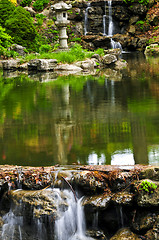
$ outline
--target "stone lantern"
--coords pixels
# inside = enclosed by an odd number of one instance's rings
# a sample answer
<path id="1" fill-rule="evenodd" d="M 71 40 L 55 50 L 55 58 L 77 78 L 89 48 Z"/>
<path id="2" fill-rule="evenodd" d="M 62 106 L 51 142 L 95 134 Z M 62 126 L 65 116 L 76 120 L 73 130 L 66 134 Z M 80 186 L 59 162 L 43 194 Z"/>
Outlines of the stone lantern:
<path id="1" fill-rule="evenodd" d="M 68 47 L 67 42 L 67 38 L 68 38 L 66 30 L 67 26 L 70 22 L 71 21 L 67 20 L 67 10 L 71 9 L 72 7 L 72 6 L 70 3 L 69 5 L 65 3 L 62 1 L 58 3 L 57 3 L 50 7 L 52 8 L 52 9 L 56 11 L 56 19 L 55 23 L 59 29 L 59 39 L 60 47 L 58 48 L 63 49 L 67 49 Z"/>

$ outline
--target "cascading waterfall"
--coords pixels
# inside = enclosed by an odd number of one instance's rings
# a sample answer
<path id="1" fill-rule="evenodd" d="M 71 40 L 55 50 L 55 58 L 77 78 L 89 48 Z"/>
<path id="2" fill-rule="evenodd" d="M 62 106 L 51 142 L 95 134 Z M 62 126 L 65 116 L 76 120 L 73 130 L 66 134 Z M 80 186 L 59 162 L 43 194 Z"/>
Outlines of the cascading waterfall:
<path id="1" fill-rule="evenodd" d="M 108 2 L 108 15 L 109 13 L 108 18 L 108 32 L 107 36 L 112 37 L 113 36 L 114 28 L 113 20 L 112 15 L 112 0 L 111 0 L 109 1 Z M 120 48 L 122 52 L 122 47 L 120 43 L 118 42 L 116 42 L 111 38 L 111 48 L 115 49 L 116 48 Z M 106 34 L 106 10 L 103 17 L 103 26 L 104 32 L 103 30 L 103 35 L 107 35 Z"/>
<path id="2" fill-rule="evenodd" d="M 55 239 L 58 240 L 91 240 L 92 238 L 86 236 L 85 233 L 85 222 L 84 211 L 81 203 L 82 199 L 83 198 L 77 199 L 77 203 L 72 192 L 67 190 L 64 190 L 62 194 L 60 190 L 56 188 L 57 196 L 57 202 L 61 203 L 63 193 L 65 197 L 67 202 L 68 208 L 67 210 L 63 212 L 60 208 L 58 209 L 60 218 L 55 221 Z"/>
<path id="3" fill-rule="evenodd" d="M 87 3 L 87 7 L 85 11 L 84 24 L 84 34 L 85 36 L 88 32 L 89 23 L 88 22 L 88 11 L 91 7 L 91 3 Z"/>
<path id="4" fill-rule="evenodd" d="M 113 26 L 112 13 L 112 1 L 108 1 L 109 16 L 108 30 L 108 36 L 110 36 L 110 38 L 113 34 Z"/>

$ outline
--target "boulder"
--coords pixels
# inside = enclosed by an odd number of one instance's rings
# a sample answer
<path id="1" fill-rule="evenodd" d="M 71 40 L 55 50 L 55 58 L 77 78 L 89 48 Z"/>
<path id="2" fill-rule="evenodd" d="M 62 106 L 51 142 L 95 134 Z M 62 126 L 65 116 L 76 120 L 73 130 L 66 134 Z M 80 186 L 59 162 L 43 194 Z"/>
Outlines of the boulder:
<path id="1" fill-rule="evenodd" d="M 133 15 L 142 15 L 146 14 L 146 13 L 148 9 L 149 8 L 145 7 L 147 6 L 139 3 L 131 3 L 131 7 L 130 5 L 129 10 L 133 13 L 135 14 Z"/>
<path id="2" fill-rule="evenodd" d="M 135 185 L 136 191 L 138 194 L 136 195 L 136 199 L 138 206 L 145 207 L 158 207 L 159 205 L 159 182 L 152 181 L 148 179 L 144 179 L 144 182 L 150 182 L 148 183 L 153 184 L 157 187 L 156 189 L 148 188 L 148 190 L 145 190 L 142 186 L 143 185 L 141 185 L 143 181 L 142 180 L 137 182 Z M 147 187 L 145 188 L 147 189 Z"/>
<path id="3" fill-rule="evenodd" d="M 135 35 L 136 29 L 134 25 L 130 25 L 128 32 L 129 34 L 134 35 Z"/>
<path id="4" fill-rule="evenodd" d="M 57 65 L 57 60 L 55 59 L 32 59 L 34 60 L 30 60 L 28 64 L 28 70 L 31 71 L 53 71 Z"/>
<path id="5" fill-rule="evenodd" d="M 115 55 L 111 54 L 105 54 L 107 55 L 103 56 L 102 61 L 103 65 L 109 65 L 116 62 L 117 61 L 117 57 Z"/>
<path id="6" fill-rule="evenodd" d="M 155 181 L 159 181 L 159 167 L 155 166 L 156 167 L 149 167 L 145 169 L 142 170 L 139 175 L 140 179 L 149 179 Z"/>
<path id="7" fill-rule="evenodd" d="M 147 46 L 144 53 L 146 56 L 159 56 L 159 44 L 152 44 L 148 46 Z"/>
<path id="8" fill-rule="evenodd" d="M 26 209 L 26 214 L 30 214 L 29 213 L 33 216 L 37 218 L 39 218 L 43 216 L 54 216 L 54 219 L 58 217 L 59 217 L 57 212 L 59 208 L 64 211 L 67 210 L 68 206 L 64 194 L 59 198 L 57 196 L 61 193 L 57 190 L 49 190 L 45 189 L 47 190 L 43 190 L 31 191 L 33 190 L 27 191 L 23 190 L 15 191 L 17 190 L 13 191 L 10 192 L 10 196 L 15 204 L 18 206 L 20 201 L 24 203 L 25 209 L 21 210 L 24 212 Z M 18 209 L 19 212 L 20 210 L 20 208 L 16 208 Z M 30 212 L 29 210 L 30 208 Z"/>
<path id="9" fill-rule="evenodd" d="M 20 60 L 5 60 L 3 61 L 2 62 L 2 66 L 4 70 L 11 70 L 15 71 L 19 66 L 20 64 Z"/>
<path id="10" fill-rule="evenodd" d="M 85 197 L 82 204 L 87 208 L 89 207 L 90 208 L 96 210 L 101 209 L 99 210 L 103 209 L 106 209 L 108 206 L 110 202 L 111 198 L 111 194 L 107 195 L 108 194 L 102 194 L 100 195 L 88 197 Z"/>
<path id="11" fill-rule="evenodd" d="M 132 232 L 131 231 L 129 228 L 123 228 L 119 230 L 118 231 L 114 236 L 109 239 L 112 240 L 141 240 L 141 238 L 138 238 L 138 236 Z"/>
<path id="12" fill-rule="evenodd" d="M 36 13 L 31 7 L 26 6 L 26 7 L 23 8 L 28 11 L 32 17 L 35 17 Z"/>
<path id="13" fill-rule="evenodd" d="M 134 221 L 132 221 L 132 227 L 135 232 L 145 232 L 153 228 L 154 225 L 157 219 L 157 212 L 153 212 L 153 209 L 152 212 L 141 209 L 139 210 L 137 210 Z"/>
<path id="14" fill-rule="evenodd" d="M 26 53 L 26 48 L 22 46 L 17 44 L 13 44 L 9 49 L 10 50 L 12 50 L 16 52 L 21 56 L 24 56 Z"/>
<path id="15" fill-rule="evenodd" d="M 77 62 L 75 65 L 81 68 L 85 71 L 89 71 L 94 70 L 94 61 L 92 59 L 88 59 L 84 61 Z"/>
<path id="16" fill-rule="evenodd" d="M 69 73 L 74 74 L 72 73 L 77 73 L 82 71 L 82 68 L 77 66 L 74 64 L 59 64 L 55 69 L 56 71 L 60 71 Z"/>
<path id="17" fill-rule="evenodd" d="M 124 192 L 120 192 L 115 194 L 114 194 L 111 200 L 116 206 L 116 204 L 120 205 L 118 204 L 123 205 L 128 205 L 126 206 L 134 204 L 133 203 L 134 195 L 132 193 Z"/>
<path id="18" fill-rule="evenodd" d="M 86 232 L 86 236 L 90 237 L 96 240 L 105 240 L 109 239 L 107 238 L 102 230 L 89 230 L 87 231 Z"/>
<path id="19" fill-rule="evenodd" d="M 115 55 L 117 58 L 118 59 L 119 59 L 119 55 L 120 56 L 122 52 L 120 48 L 114 48 L 116 49 L 112 49 L 104 50 L 104 53 L 107 54 Z"/>

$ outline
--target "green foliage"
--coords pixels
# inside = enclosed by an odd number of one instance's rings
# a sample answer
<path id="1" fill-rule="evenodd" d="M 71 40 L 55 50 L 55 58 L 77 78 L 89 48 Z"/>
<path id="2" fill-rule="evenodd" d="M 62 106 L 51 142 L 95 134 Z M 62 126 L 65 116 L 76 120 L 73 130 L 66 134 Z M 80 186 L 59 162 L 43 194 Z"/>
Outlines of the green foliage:
<path id="1" fill-rule="evenodd" d="M 16 8 L 15 5 L 8 0 L 1 0 L 0 5 L 0 25 L 1 23 L 2 27 L 5 27 L 5 23 L 6 21 Z"/>
<path id="2" fill-rule="evenodd" d="M 101 55 L 99 56 L 104 56 L 104 49 L 100 48 L 99 47 L 96 51 L 95 49 L 95 53 Z"/>
<path id="3" fill-rule="evenodd" d="M 29 61 L 32 59 L 38 59 L 36 58 L 45 59 L 57 59 L 58 62 L 67 63 L 72 63 L 77 61 L 81 61 L 88 57 L 92 56 L 93 54 L 92 52 L 88 52 L 84 51 L 80 45 L 76 43 L 75 43 L 73 47 L 69 50 L 71 51 L 59 52 L 46 52 L 48 51 L 46 50 L 51 51 L 51 47 L 48 46 L 50 45 L 45 45 L 41 46 L 41 51 L 39 55 L 32 54 L 28 55 L 25 57 L 25 61 Z M 58 44 L 54 46 L 54 48 L 55 50 L 58 46 Z"/>
<path id="4" fill-rule="evenodd" d="M 132 3 L 137 2 L 143 5 L 148 5 L 149 4 L 149 0 L 137 0 L 139 1 L 133 0 L 123 0 L 124 2 L 128 4 L 128 3 Z"/>
<path id="5" fill-rule="evenodd" d="M 33 4 L 34 9 L 37 11 L 42 11 L 43 10 L 46 5 L 47 7 L 47 5 L 49 2 L 49 0 L 36 0 Z"/>
<path id="6" fill-rule="evenodd" d="M 52 49 L 51 45 L 47 44 L 43 45 L 41 45 L 39 49 L 39 52 L 42 53 L 46 53 L 51 51 Z"/>
<path id="7" fill-rule="evenodd" d="M 141 21 L 137 21 L 136 24 L 137 25 L 143 25 L 144 23 L 144 21 L 140 20 Z"/>
<path id="8" fill-rule="evenodd" d="M 1 55 L 6 58 L 11 57 L 15 57 L 18 55 L 13 51 L 11 49 L 11 51 L 7 49 L 11 46 L 12 40 L 11 36 L 7 34 L 4 28 L 0 25 L 0 55 Z"/>
<path id="9" fill-rule="evenodd" d="M 21 45 L 31 49 L 35 49 L 35 44 L 36 46 L 35 39 L 35 38 L 37 34 L 36 30 L 33 24 L 33 21 L 31 17 L 29 12 L 28 12 L 23 8 L 19 6 L 18 6 L 9 17 L 7 21 L 6 19 L 5 25 L 8 33 L 14 38 L 14 42 Z"/>
<path id="10" fill-rule="evenodd" d="M 142 181 L 142 183 L 140 185 L 140 189 L 138 190 L 143 190 L 148 193 L 152 193 L 156 190 L 157 186 L 155 183 L 150 182 L 146 180 Z"/>
<path id="11" fill-rule="evenodd" d="M 20 4 L 22 7 L 29 6 L 30 6 L 30 5 L 32 2 L 32 0 L 22 0 Z"/>

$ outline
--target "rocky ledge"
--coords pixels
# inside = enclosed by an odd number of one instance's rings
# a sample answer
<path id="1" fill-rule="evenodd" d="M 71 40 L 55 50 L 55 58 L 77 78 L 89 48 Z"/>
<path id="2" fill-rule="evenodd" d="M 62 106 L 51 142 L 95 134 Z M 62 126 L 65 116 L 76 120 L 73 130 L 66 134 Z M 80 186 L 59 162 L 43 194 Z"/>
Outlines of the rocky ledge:
<path id="1" fill-rule="evenodd" d="M 42 167 L 38 168 L 30 167 L 8 166 L 0 166 L 0 183 L 1 189 L 0 193 L 1 203 L 1 208 L 0 212 L 2 219 L 1 228 L 3 225 L 3 216 L 11 202 L 20 207 L 15 210 L 14 214 L 25 216 L 25 221 L 30 223 L 30 219 L 43 219 L 42 221 L 47 223 L 46 219 L 49 218 L 53 222 L 60 217 L 57 212 L 60 206 L 61 212 L 65 212 L 68 208 L 65 192 L 59 194 L 59 189 L 68 188 L 73 192 L 74 196 L 79 192 L 84 196 L 82 201 L 85 211 L 87 225 L 89 230 L 87 234 L 94 239 L 100 239 L 123 240 L 128 239 L 133 240 L 138 239 L 157 240 L 159 235 L 159 167 L 137 165 L 133 166 L 70 166 L 69 168 L 51 167 Z M 57 194 L 60 195 L 61 202 L 57 204 Z M 93 231 L 95 224 L 99 231 Z M 75 193 L 74 189 L 78 190 Z"/>
<path id="2" fill-rule="evenodd" d="M 31 60 L 27 63 L 25 63 L 21 64 L 21 60 L 19 59 L 13 60 L 5 60 L 1 61 L 1 64 L 4 71 L 16 71 L 16 70 L 28 72 L 46 72 L 51 71 L 51 72 L 67 74 L 82 73 L 92 73 L 97 70 L 95 69 L 103 68 L 107 68 L 112 67 L 118 70 L 121 69 L 128 67 L 126 61 L 122 60 L 120 57 L 121 53 L 121 49 L 112 49 L 110 50 L 105 50 L 105 55 L 103 56 L 97 55 L 99 54 L 95 54 L 89 59 L 85 59 L 87 60 L 77 62 L 73 64 L 66 64 L 58 63 L 56 59 L 35 59 Z"/>

